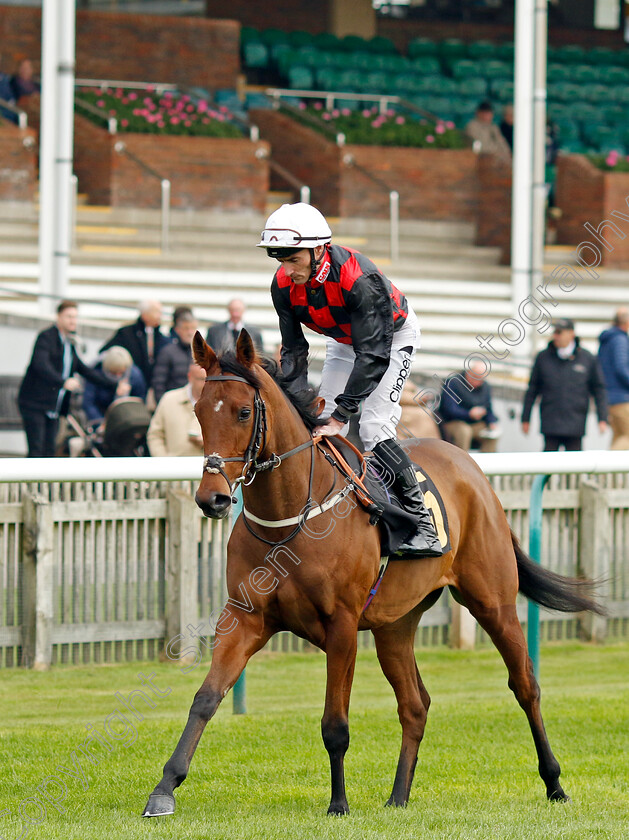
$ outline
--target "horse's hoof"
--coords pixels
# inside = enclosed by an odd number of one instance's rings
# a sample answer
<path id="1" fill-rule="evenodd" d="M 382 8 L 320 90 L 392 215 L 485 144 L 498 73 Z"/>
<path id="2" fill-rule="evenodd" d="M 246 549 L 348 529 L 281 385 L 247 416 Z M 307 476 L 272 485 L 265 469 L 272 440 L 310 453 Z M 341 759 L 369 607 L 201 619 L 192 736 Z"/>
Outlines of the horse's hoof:
<path id="1" fill-rule="evenodd" d="M 334 816 L 341 816 L 349 814 L 349 806 L 345 803 L 335 804 L 331 803 L 326 814 Z"/>
<path id="2" fill-rule="evenodd" d="M 559 785 L 556 789 L 547 793 L 548 800 L 552 802 L 571 802 L 571 798 L 566 794 Z"/>
<path id="3" fill-rule="evenodd" d="M 407 807 L 407 801 L 400 801 L 396 800 L 392 795 L 385 804 L 385 807 Z"/>
<path id="4" fill-rule="evenodd" d="M 158 794 L 152 793 L 149 797 L 147 804 L 142 815 L 144 817 L 153 817 L 174 814 L 175 810 L 175 797 L 171 794 Z"/>

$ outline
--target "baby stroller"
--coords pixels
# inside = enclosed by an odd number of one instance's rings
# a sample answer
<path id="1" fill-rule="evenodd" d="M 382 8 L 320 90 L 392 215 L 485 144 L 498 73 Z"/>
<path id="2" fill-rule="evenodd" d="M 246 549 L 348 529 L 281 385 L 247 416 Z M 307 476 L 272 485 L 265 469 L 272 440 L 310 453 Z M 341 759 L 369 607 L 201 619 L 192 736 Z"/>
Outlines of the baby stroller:
<path id="1" fill-rule="evenodd" d="M 102 455 L 106 457 L 144 457 L 147 453 L 146 434 L 150 423 L 151 415 L 144 402 L 136 397 L 124 397 L 113 402 L 106 411 L 104 429 L 102 440 L 98 446 Z"/>
<path id="2" fill-rule="evenodd" d="M 72 457 L 82 456 L 87 457 L 141 457 L 147 455 L 146 435 L 151 417 L 149 410 L 141 399 L 134 397 L 124 397 L 113 402 L 106 411 L 102 431 L 85 428 L 74 414 L 69 414 L 67 420 L 70 436 L 66 442 L 66 452 Z"/>

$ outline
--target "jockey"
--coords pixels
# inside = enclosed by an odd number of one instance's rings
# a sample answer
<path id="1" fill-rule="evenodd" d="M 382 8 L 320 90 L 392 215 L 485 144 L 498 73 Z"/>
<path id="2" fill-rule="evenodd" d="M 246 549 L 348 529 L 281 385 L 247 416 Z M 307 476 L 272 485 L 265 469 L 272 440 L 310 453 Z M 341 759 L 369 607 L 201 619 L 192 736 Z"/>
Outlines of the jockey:
<path id="1" fill-rule="evenodd" d="M 360 436 L 366 450 L 371 449 L 393 478 L 393 489 L 400 491 L 406 511 L 418 517 L 417 532 L 396 553 L 419 557 L 442 556 L 442 549 L 410 459 L 396 440 L 396 427 L 401 414 L 400 395 L 405 381 L 409 375 L 420 332 L 416 317 L 406 298 L 366 257 L 356 251 L 331 243 L 331 230 L 324 216 L 310 204 L 283 205 L 269 217 L 258 244 L 280 263 L 271 286 L 272 299 L 279 318 L 282 342 L 281 365 L 289 384 L 298 389 L 306 386 L 308 346 L 301 324 L 328 337 L 319 393 L 325 400 L 324 415 L 328 420 L 315 430 L 318 435 L 347 434 L 349 418 L 363 406 L 359 424 Z"/>

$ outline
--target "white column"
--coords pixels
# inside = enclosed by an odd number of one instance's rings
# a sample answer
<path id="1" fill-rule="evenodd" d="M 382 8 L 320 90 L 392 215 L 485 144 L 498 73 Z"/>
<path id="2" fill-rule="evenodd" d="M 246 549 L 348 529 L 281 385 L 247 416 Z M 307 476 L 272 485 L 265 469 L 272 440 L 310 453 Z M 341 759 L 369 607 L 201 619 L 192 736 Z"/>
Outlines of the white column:
<path id="1" fill-rule="evenodd" d="M 63 297 L 66 291 L 71 242 L 73 129 L 74 96 L 75 26 L 75 0 L 43 0 L 42 21 L 42 75 L 40 173 L 40 233 L 39 238 L 40 294 Z M 49 314 L 54 310 L 57 301 L 49 297 L 40 297 L 40 311 Z"/>

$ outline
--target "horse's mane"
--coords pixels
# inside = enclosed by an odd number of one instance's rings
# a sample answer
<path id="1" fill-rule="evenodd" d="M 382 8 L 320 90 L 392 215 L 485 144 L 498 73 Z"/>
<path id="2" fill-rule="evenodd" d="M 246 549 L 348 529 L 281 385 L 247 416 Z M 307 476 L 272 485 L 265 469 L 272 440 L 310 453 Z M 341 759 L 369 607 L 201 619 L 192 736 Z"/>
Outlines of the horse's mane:
<path id="1" fill-rule="evenodd" d="M 262 356 L 257 359 L 258 364 L 268 373 L 297 411 L 300 417 L 308 429 L 311 430 L 324 422 L 315 412 L 316 391 L 310 386 L 306 389 L 296 391 L 291 389 L 291 383 L 283 374 L 277 362 L 270 357 Z M 226 351 L 219 355 L 218 359 L 222 372 L 240 376 L 255 388 L 261 388 L 262 384 L 258 376 L 253 369 L 247 367 L 238 361 L 233 351 Z"/>

